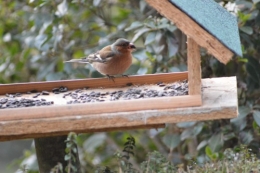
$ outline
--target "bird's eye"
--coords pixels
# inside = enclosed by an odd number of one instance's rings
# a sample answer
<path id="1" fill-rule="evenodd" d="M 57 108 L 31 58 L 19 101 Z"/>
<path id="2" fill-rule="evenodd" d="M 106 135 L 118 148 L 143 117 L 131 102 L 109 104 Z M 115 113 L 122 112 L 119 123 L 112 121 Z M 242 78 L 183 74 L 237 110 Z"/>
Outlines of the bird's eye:
<path id="1" fill-rule="evenodd" d="M 123 43 L 122 46 L 128 46 L 128 43 Z"/>

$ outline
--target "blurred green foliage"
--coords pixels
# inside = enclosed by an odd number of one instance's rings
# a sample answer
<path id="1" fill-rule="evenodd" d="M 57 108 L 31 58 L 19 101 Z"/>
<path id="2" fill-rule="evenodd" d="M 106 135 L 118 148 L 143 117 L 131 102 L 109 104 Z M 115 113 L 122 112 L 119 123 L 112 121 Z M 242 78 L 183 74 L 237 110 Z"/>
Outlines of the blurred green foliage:
<path id="1" fill-rule="evenodd" d="M 180 31 L 172 23 L 146 4 L 145 0 L 109 0 L 105 1 L 97 0 L 34 0 L 20 1 L 0 0 L 0 83 L 7 83 L 82 78 L 103 77 L 89 65 L 73 64 L 64 64 L 63 61 L 75 58 L 79 58 L 94 52 L 122 36 L 136 43 L 138 49 L 134 54 L 134 62 L 127 74 L 142 74 L 162 72 L 174 72 L 186 70 L 186 36 Z M 211 160 L 215 161 L 222 158 L 225 148 L 233 148 L 242 144 L 247 145 L 259 158 L 260 138 L 260 41 L 260 5 L 259 0 L 215 0 L 237 16 L 243 53 L 244 57 L 235 57 L 226 65 L 222 64 L 202 49 L 202 72 L 204 77 L 214 77 L 237 76 L 238 88 L 239 117 L 231 120 L 224 120 L 201 122 L 186 122 L 168 125 L 166 129 L 152 130 L 145 131 L 141 130 L 135 131 L 87 134 L 83 134 L 78 137 L 78 143 L 82 168 L 86 172 L 92 172 L 97 165 L 116 167 L 118 163 L 111 160 L 111 156 L 117 151 L 122 149 L 124 139 L 126 139 L 129 132 L 136 140 L 136 154 L 132 162 L 133 166 L 138 169 L 138 163 L 142 162 L 149 151 L 157 150 L 175 164 L 186 163 L 193 158 L 198 164 Z M 30 163 L 22 162 L 27 164 L 30 169 Z"/>

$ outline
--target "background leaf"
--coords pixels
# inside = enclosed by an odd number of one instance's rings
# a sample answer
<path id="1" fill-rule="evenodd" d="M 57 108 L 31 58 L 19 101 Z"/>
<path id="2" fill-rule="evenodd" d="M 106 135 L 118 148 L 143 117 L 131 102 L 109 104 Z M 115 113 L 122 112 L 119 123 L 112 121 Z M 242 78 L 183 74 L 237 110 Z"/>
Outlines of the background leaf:
<path id="1" fill-rule="evenodd" d="M 172 150 L 180 144 L 181 140 L 180 141 L 180 136 L 177 134 L 169 134 L 171 135 L 166 135 L 163 137 L 163 141 L 167 147 L 171 150 Z"/>

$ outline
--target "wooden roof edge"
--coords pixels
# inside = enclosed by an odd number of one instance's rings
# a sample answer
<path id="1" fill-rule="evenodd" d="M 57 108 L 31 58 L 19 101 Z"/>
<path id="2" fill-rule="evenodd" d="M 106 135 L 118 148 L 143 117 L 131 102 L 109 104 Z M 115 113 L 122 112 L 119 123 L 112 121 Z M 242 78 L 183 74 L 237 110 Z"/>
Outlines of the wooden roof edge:
<path id="1" fill-rule="evenodd" d="M 197 43 L 200 46 L 207 49 L 208 53 L 212 55 L 218 59 L 221 62 L 225 64 L 229 62 L 232 58 L 235 55 L 233 51 L 228 48 L 223 44 L 214 36 L 207 31 L 191 18 L 167 0 L 146 0 L 148 4 L 149 4 L 154 8 L 162 15 L 164 16 L 171 21 L 185 34 L 189 37 L 193 38 Z"/>

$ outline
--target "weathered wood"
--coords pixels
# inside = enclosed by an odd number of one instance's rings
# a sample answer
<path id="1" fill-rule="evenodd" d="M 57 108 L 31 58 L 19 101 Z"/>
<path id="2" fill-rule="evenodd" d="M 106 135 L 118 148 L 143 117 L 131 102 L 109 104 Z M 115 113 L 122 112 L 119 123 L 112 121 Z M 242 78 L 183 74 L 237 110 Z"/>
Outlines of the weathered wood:
<path id="1" fill-rule="evenodd" d="M 188 37 L 187 45 L 188 57 L 187 61 L 188 67 L 188 72 L 189 90 L 189 95 L 201 95 L 201 63 L 200 48 L 199 46 L 192 38 Z"/>
<path id="2" fill-rule="evenodd" d="M 40 137 L 41 135 L 45 136 L 51 134 L 59 135 L 66 134 L 70 131 L 79 132 L 93 132 L 102 130 L 114 130 L 112 129 L 127 127 L 127 128 L 150 125 L 191 121 L 210 120 L 217 119 L 232 118 L 236 117 L 238 113 L 236 77 L 227 77 L 223 78 L 202 79 L 202 106 L 198 107 L 179 108 L 163 109 L 159 110 L 153 109 L 137 111 L 122 112 L 104 113 L 99 114 L 87 113 L 84 109 L 85 104 L 75 106 L 79 109 L 82 109 L 76 114 L 69 114 L 69 109 L 72 109 L 74 105 L 68 108 L 68 113 L 65 115 L 58 115 L 54 117 L 48 117 L 34 118 L 36 117 L 21 118 L 16 120 L 0 121 L 0 132 L 1 140 L 11 140 L 20 135 L 24 135 L 24 138 L 29 137 Z M 41 109 L 41 111 L 49 112 L 47 110 Z"/>
<path id="3" fill-rule="evenodd" d="M 71 104 L 52 106 L 31 107 L 25 108 L 5 109 L 0 111 L 0 121 L 8 121 L 29 119 L 50 118 L 54 118 L 68 116 L 73 115 L 77 116 L 78 115 L 97 114 L 119 112 L 125 112 L 141 110 L 152 110 L 163 109 L 184 107 L 197 106 L 201 105 L 201 95 L 195 95 L 191 96 L 187 95 L 186 96 L 164 97 L 157 98 L 132 100 L 114 101 L 98 103 L 87 103 Z"/>
<path id="4" fill-rule="evenodd" d="M 95 129 L 81 130 L 76 129 L 74 130 L 69 130 L 67 131 L 65 130 L 61 132 L 60 131 L 56 132 L 46 133 L 45 132 L 34 134 L 12 135 L 10 136 L 1 136 L 0 134 L 0 141 L 7 141 L 23 139 L 34 138 L 52 137 L 57 136 L 68 134 L 70 133 L 68 132 L 83 133 L 88 133 L 101 132 L 120 131 L 124 131 L 140 129 L 154 129 L 165 128 L 165 124 L 147 124 L 145 125 L 128 126 L 122 127 L 115 127 L 103 128 Z M 28 122 L 27 120 L 26 122 Z"/>
<path id="5" fill-rule="evenodd" d="M 18 83 L 8 84 L 4 84 L 0 85 L 0 95 L 4 95 L 7 93 L 14 93 L 18 92 L 22 93 L 27 92 L 33 90 L 43 91 L 44 90 L 48 91 L 52 91 L 53 88 L 57 88 L 61 86 L 65 86 L 69 88 L 70 90 L 88 87 L 92 88 L 101 87 L 106 88 L 127 86 L 125 85 L 130 83 L 135 84 L 152 84 L 160 82 L 172 82 L 181 80 L 188 79 L 188 73 L 186 72 L 181 72 L 175 73 L 177 72 L 173 73 L 162 73 L 142 75 L 134 75 L 126 77 L 119 77 L 114 79 L 114 83 L 112 80 L 108 80 L 107 78 L 91 78 L 87 79 L 67 80 L 63 80 L 43 82 Z"/>
<path id="6" fill-rule="evenodd" d="M 63 172 L 65 172 L 65 167 L 66 167 L 68 163 L 64 159 L 64 158 L 66 154 L 65 152 L 66 146 L 65 140 L 67 139 L 67 136 L 59 136 L 57 137 L 52 137 L 40 138 L 34 139 L 37 158 L 40 173 L 46 173 L 51 172 L 52 169 L 59 163 L 61 163 L 63 167 Z M 73 162 L 73 166 L 77 167 L 77 171 L 73 171 L 76 173 L 80 173 L 80 164 L 78 154 L 78 152 L 73 154 L 77 157 L 76 158 L 75 162 Z"/>
<path id="7" fill-rule="evenodd" d="M 202 47 L 207 49 L 208 53 L 212 54 L 214 56 L 220 61 L 225 64 L 230 61 L 234 53 L 231 51 L 224 45 L 213 36 L 204 29 L 192 19 L 187 15 L 172 4 L 167 0 L 146 0 L 150 5 L 156 9 L 164 16 L 170 20 L 181 30 L 189 37 L 190 37 L 195 40 Z"/>

